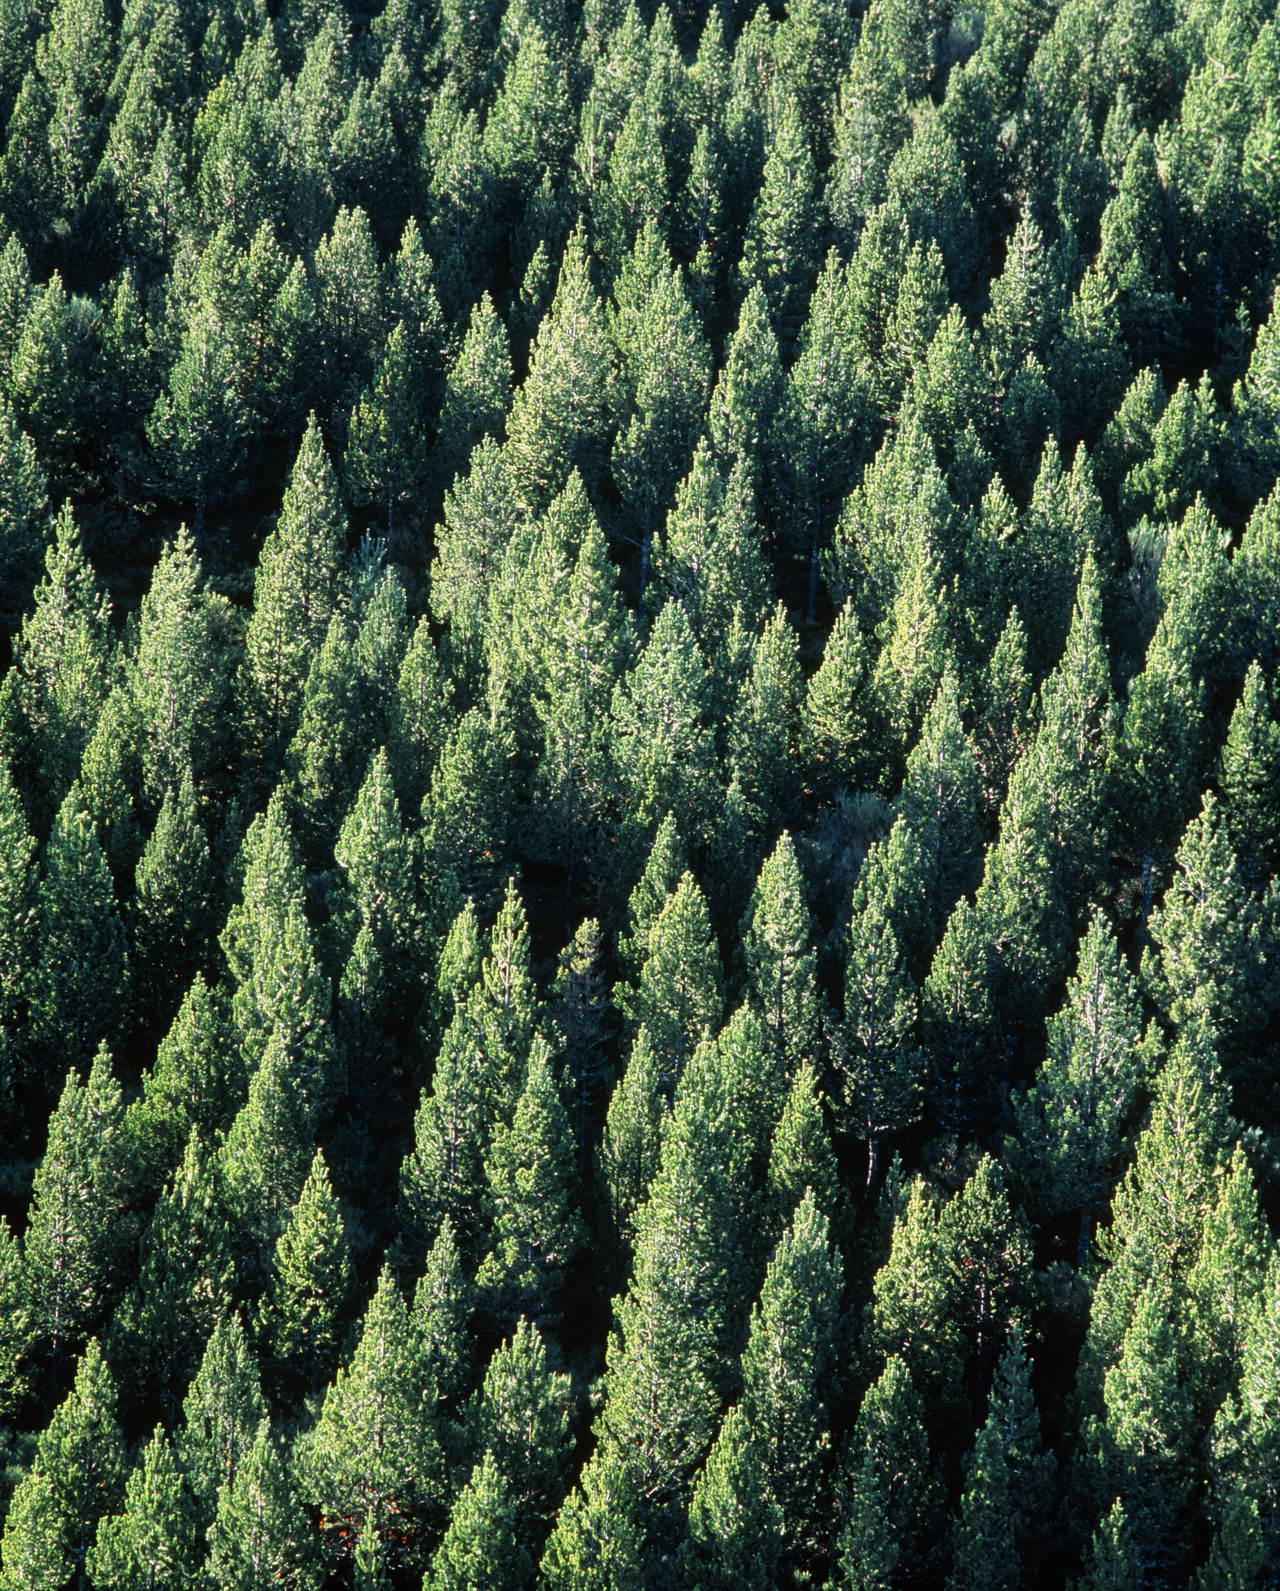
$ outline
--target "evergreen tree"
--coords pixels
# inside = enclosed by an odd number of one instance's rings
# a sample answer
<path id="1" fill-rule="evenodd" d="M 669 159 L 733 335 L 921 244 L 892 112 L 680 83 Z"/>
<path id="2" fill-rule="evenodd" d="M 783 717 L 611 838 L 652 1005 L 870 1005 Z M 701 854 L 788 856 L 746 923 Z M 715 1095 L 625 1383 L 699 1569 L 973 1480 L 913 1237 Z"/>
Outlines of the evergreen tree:
<path id="1" fill-rule="evenodd" d="M 167 789 L 154 830 L 145 847 L 136 871 L 133 913 L 133 979 L 136 1003 L 164 1024 L 173 1016 L 181 991 L 190 985 L 212 925 L 210 909 L 214 887 L 208 842 L 199 821 L 194 789 L 188 772 L 176 792 L 172 785 Z"/>
<path id="2" fill-rule="evenodd" d="M 1280 728 L 1270 704 L 1268 689 L 1256 660 L 1246 674 L 1243 693 L 1233 714 L 1222 754 L 1220 786 L 1226 807 L 1226 820 L 1232 844 L 1246 881 L 1258 883 L 1272 872 L 1280 849 L 1280 807 L 1277 803 L 1277 792 L 1280 788 Z"/>
<path id="3" fill-rule="evenodd" d="M 955 1534 L 954 1565 L 950 1583 L 957 1588 L 1016 1586 L 1036 1555 L 1039 1524 L 1049 1500 L 1054 1463 L 1041 1442 L 1039 1416 L 1030 1384 L 1029 1370 L 1020 1332 L 1015 1328 L 998 1366 L 989 1397 L 987 1417 L 966 1464 L 966 1480 Z"/>
<path id="4" fill-rule="evenodd" d="M 512 1336 L 496 1351 L 487 1368 L 473 1416 L 474 1449 L 492 1457 L 509 1490 L 515 1511 L 517 1538 L 526 1541 L 541 1534 L 539 1526 L 555 1512 L 563 1494 L 573 1404 L 570 1377 L 554 1370 L 538 1328 L 522 1319 Z"/>
<path id="5" fill-rule="evenodd" d="M 355 502 L 385 505 L 387 538 L 394 536 L 396 504 L 410 500 L 426 468 L 420 395 L 403 322 L 397 322 L 389 335 L 374 374 L 373 384 L 365 389 L 352 416 L 343 466 L 349 490 Z"/>
<path id="6" fill-rule="evenodd" d="M 466 1329 L 474 1302 L 474 1285 L 464 1269 L 450 1220 L 446 1217 L 427 1257 L 426 1266 L 415 1287 L 412 1322 L 422 1355 L 434 1380 L 438 1397 L 446 1402 L 457 1397 L 470 1378 L 472 1345 Z"/>
<path id="7" fill-rule="evenodd" d="M 421 1360 L 408 1312 L 389 1273 L 384 1269 L 363 1321 L 360 1337 L 349 1367 L 339 1371 L 328 1390 L 317 1422 L 296 1456 L 301 1494 L 323 1516 L 325 1545 L 332 1563 L 349 1560 L 358 1541 L 366 1540 L 378 1555 L 373 1569 L 389 1563 L 392 1551 L 411 1562 L 421 1557 L 423 1539 L 437 1520 L 443 1500 L 441 1458 L 429 1398 L 430 1372 Z"/>
<path id="8" fill-rule="evenodd" d="M 691 1579 L 716 1591 L 765 1591 L 774 1584 L 782 1550 L 783 1516 L 771 1489 L 760 1486 L 760 1460 L 744 1406 L 738 1403 L 726 1412 L 715 1443 L 694 1488 L 689 1514 L 689 1533 L 683 1556 Z"/>
<path id="9" fill-rule="evenodd" d="M 650 931 L 647 954 L 634 995 L 628 998 L 627 1009 L 637 1028 L 645 1026 L 662 1077 L 676 1084 L 701 1036 L 718 1028 L 722 1012 L 721 975 L 718 951 L 703 896 L 691 874 L 685 873 Z"/>
<path id="10" fill-rule="evenodd" d="M 197 1577 L 197 1544 L 193 1511 L 169 1437 L 162 1427 L 157 1428 L 125 1486 L 124 1513 L 103 1518 L 85 1564 L 95 1586 L 128 1588 L 148 1591 L 158 1583 L 179 1587 L 194 1584 Z"/>
<path id="11" fill-rule="evenodd" d="M 611 1234 L 624 1266 L 632 1252 L 637 1214 L 645 1203 L 661 1160 L 663 1132 L 670 1106 L 661 1089 L 662 1078 L 646 1028 L 642 1024 L 633 1042 L 627 1062 L 610 1103 L 596 1160 L 611 1222 Z"/>
<path id="12" fill-rule="evenodd" d="M 815 979 L 815 959 L 810 949 L 811 929 L 803 881 L 791 837 L 784 832 L 772 857 L 764 865 L 753 897 L 748 920 L 744 920 L 742 944 L 751 990 L 762 1018 L 790 1072 L 799 1059 L 812 1054 L 817 1040 L 819 1010 Z"/>
<path id="13" fill-rule="evenodd" d="M 52 1363 L 56 1382 L 63 1359 L 80 1346 L 88 1332 L 103 1319 L 112 1292 L 118 1284 L 130 1233 L 124 1208 L 128 1190 L 120 1087 L 112 1074 L 110 1055 L 100 1049 L 83 1084 L 72 1070 L 50 1121 L 46 1148 L 33 1180 L 31 1209 L 24 1247 L 24 1266 L 30 1293 L 36 1342 Z"/>
<path id="14" fill-rule="evenodd" d="M 783 1231 L 806 1196 L 811 1195 L 817 1210 L 833 1224 L 842 1212 L 838 1169 L 828 1128 L 823 1096 L 819 1093 L 814 1065 L 807 1060 L 797 1071 L 773 1133 L 766 1180 L 767 1221 L 774 1230 Z"/>
<path id="15" fill-rule="evenodd" d="M 197 1370 L 208 1339 L 231 1297 L 235 1281 L 233 1243 L 228 1228 L 228 1209 L 216 1159 L 206 1151 L 194 1130 L 181 1162 L 157 1202 L 140 1245 L 138 1286 L 117 1307 L 109 1343 L 115 1363 L 128 1372 L 127 1384 L 147 1383 L 170 1421 L 181 1393 Z"/>
<path id="16" fill-rule="evenodd" d="M 839 1259 L 828 1246 L 828 1224 L 809 1190 L 771 1261 L 758 1304 L 753 1311 L 742 1362 L 743 1408 L 756 1444 L 762 1480 L 776 1501 L 782 1518 L 784 1541 L 793 1553 L 815 1546 L 820 1536 L 819 1515 L 823 1449 L 829 1442 L 828 1381 L 834 1369 L 838 1305 L 843 1279 Z"/>
<path id="17" fill-rule="evenodd" d="M 322 1571 L 309 1522 L 298 1502 L 280 1446 L 264 1419 L 253 1436 L 252 1444 L 219 1494 L 217 1514 L 210 1532 L 210 1547 L 206 1572 L 215 1583 L 232 1591 L 247 1591 L 264 1584 L 283 1586 L 290 1591 L 311 1591 L 319 1582 Z"/>
<path id="18" fill-rule="evenodd" d="M 739 270 L 739 285 L 744 297 L 757 282 L 763 288 L 775 333 L 784 351 L 796 346 L 806 302 L 816 274 L 819 221 L 816 175 L 809 143 L 796 102 L 790 96 L 783 101 L 764 169 L 763 181 L 748 223 Z"/>
<path id="19" fill-rule="evenodd" d="M 493 1213 L 494 1250 L 481 1268 L 477 1283 L 492 1294 L 492 1307 L 499 1320 L 526 1314 L 536 1323 L 556 1324 L 559 1317 L 552 1313 L 561 1275 L 573 1260 L 584 1236 L 581 1221 L 572 1208 L 574 1158 L 570 1122 L 555 1088 L 545 1046 L 535 1041 L 528 1063 L 525 1079 L 509 1128 L 499 1123 L 485 1167 Z"/>
<path id="20" fill-rule="evenodd" d="M 496 314 L 491 297 L 486 292 L 473 307 L 468 329 L 455 363 L 449 373 L 432 462 L 439 478 L 446 486 L 457 472 L 465 467 L 475 446 L 487 435 L 501 443 L 512 395 L 512 374 L 509 341 L 505 327 Z"/>
<path id="21" fill-rule="evenodd" d="M 324 637 L 341 591 L 340 570 L 348 533 L 338 485 L 313 412 L 302 439 L 280 515 L 260 554 L 253 613 L 245 633 L 246 660 L 239 684 L 247 739 L 269 772 L 276 766 L 296 727 L 307 677 L 316 651 Z"/>
<path id="22" fill-rule="evenodd" d="M 259 1386 L 257 1366 L 247 1344 L 239 1314 L 224 1314 L 214 1329 L 183 1404 L 184 1419 L 178 1440 L 179 1458 L 196 1503 L 201 1532 L 214 1520 L 223 1490 L 234 1486 L 245 1468 L 267 1410 Z"/>
<path id="23" fill-rule="evenodd" d="M 896 1356 L 889 1360 L 880 1378 L 865 1392 L 843 1461 L 848 1493 L 847 1512 L 838 1547 L 840 1584 L 852 1591 L 889 1585 L 902 1571 L 909 1572 L 926 1561 L 934 1532 L 935 1489 L 921 1402 L 904 1362 Z"/>
<path id="24" fill-rule="evenodd" d="M 344 1344 L 348 1316 L 353 1299 L 354 1281 L 341 1214 L 331 1189 L 327 1167 L 318 1149 L 308 1177 L 276 1246 L 271 1287 L 264 1309 L 266 1333 L 275 1362 L 274 1370 L 286 1391 L 300 1387 L 314 1394 L 329 1381 Z"/>
<path id="25" fill-rule="evenodd" d="M 432 1561 L 427 1581 L 432 1591 L 502 1591 L 519 1586 L 527 1576 L 526 1557 L 516 1538 L 516 1509 L 508 1485 L 490 1452 L 486 1454 L 456 1501 L 446 1533 Z"/>
<path id="26" fill-rule="evenodd" d="M 73 1388 L 55 1410 L 37 1443 L 34 1466 L 17 1486 L 8 1513 L 0 1549 L 0 1583 L 9 1591 L 34 1591 L 38 1585 L 58 1591 L 85 1583 L 99 1519 L 117 1506 L 124 1488 L 125 1452 L 123 1439 L 115 1417 L 115 1386 L 96 1339 L 90 1341 L 77 1370 Z"/>

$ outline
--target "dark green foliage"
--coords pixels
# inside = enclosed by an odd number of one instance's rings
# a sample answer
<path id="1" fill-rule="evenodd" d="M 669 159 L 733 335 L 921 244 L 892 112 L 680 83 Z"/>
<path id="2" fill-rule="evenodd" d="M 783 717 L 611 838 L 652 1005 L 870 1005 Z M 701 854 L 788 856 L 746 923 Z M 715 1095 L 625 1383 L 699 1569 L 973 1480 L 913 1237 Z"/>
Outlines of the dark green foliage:
<path id="1" fill-rule="evenodd" d="M 792 1 L 782 6 L 546 0 L 0 0 L 0 1327 L 0 1588 L 501 1587 L 503 1591 L 777 1591 L 783 1587 L 1264 1587 L 1277 1579 L 1274 1220 L 1280 1100 L 1280 187 L 1280 48 L 1271 0 Z M 94 1439 L 67 1435 L 78 1355 Z"/>

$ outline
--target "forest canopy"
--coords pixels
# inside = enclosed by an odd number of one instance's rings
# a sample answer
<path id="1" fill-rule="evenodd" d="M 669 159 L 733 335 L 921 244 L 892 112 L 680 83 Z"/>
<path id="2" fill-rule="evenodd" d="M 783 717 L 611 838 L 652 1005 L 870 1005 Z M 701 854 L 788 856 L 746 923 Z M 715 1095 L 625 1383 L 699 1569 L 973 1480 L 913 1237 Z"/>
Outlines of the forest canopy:
<path id="1" fill-rule="evenodd" d="M 0 0 L 0 1591 L 801 1591 L 1260 1589 L 1280 1583 L 1280 82 L 1273 0 L 505 0 Z"/>

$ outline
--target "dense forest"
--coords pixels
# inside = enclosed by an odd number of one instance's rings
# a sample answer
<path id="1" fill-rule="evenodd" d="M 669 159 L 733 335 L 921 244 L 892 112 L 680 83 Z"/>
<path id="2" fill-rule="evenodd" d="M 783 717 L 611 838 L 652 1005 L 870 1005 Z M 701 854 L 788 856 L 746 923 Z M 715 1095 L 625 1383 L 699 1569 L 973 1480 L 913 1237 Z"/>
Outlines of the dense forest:
<path id="1" fill-rule="evenodd" d="M 1280 34 L 1272 0 L 676 0 L 0 0 L 0 1591 L 702 1591 L 1275 1588 L 1280 1577 Z"/>

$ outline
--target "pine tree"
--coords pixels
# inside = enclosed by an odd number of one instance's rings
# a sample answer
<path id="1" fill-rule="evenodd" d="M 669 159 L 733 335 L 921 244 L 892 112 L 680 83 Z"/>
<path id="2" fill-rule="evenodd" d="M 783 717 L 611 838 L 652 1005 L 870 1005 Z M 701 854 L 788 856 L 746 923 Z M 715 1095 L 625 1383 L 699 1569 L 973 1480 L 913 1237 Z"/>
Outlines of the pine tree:
<path id="1" fill-rule="evenodd" d="M 742 1365 L 744 1411 L 756 1443 L 762 1481 L 777 1503 L 783 1520 L 783 1539 L 794 1554 L 815 1547 L 820 1536 L 819 1519 L 824 1448 L 830 1443 L 829 1382 L 835 1366 L 838 1305 L 843 1283 L 841 1261 L 829 1246 L 829 1227 L 810 1190 L 801 1202 L 771 1261 L 757 1306 L 753 1310 Z"/>
<path id="2" fill-rule="evenodd" d="M 396 505 L 411 499 L 425 471 L 424 426 L 416 371 L 412 367 L 408 338 L 403 322 L 397 322 L 391 331 L 375 370 L 372 384 L 364 390 L 352 416 L 343 466 L 349 490 L 355 502 L 385 505 L 387 538 L 394 537 Z"/>
<path id="3" fill-rule="evenodd" d="M 1063 1009 L 1048 1020 L 1047 1055 L 1030 1094 L 1013 1104 L 1019 1128 L 1019 1155 L 1025 1157 L 1025 1180 L 1042 1212 L 1051 1218 L 1077 1208 L 1080 1212 L 1080 1261 L 1087 1257 L 1094 1214 L 1110 1190 L 1124 1145 L 1123 1130 L 1134 1106 L 1141 1079 L 1141 1016 L 1136 987 L 1106 922 L 1096 914 L 1080 946 L 1077 966 Z"/>
<path id="4" fill-rule="evenodd" d="M 355 796 L 369 749 L 361 712 L 362 692 L 356 638 L 349 616 L 335 612 L 308 672 L 297 730 L 286 752 L 292 806 L 311 853 L 324 856 Z"/>
<path id="5" fill-rule="evenodd" d="M 1039 1523 L 1049 1502 L 1054 1463 L 1041 1442 L 1039 1417 L 1030 1383 L 1028 1366 L 1020 1332 L 1015 1328 L 998 1366 L 989 1397 L 987 1419 L 966 1462 L 965 1486 L 955 1533 L 954 1566 L 950 1583 L 957 1590 L 1017 1586 L 1035 1559 Z"/>
<path id="6" fill-rule="evenodd" d="M 266 1334 L 275 1362 L 274 1370 L 286 1392 L 301 1387 L 313 1394 L 329 1382 L 343 1346 L 355 1286 L 341 1214 L 331 1188 L 328 1171 L 321 1151 L 317 1151 L 297 1203 L 276 1244 L 272 1280 L 264 1311 Z"/>
<path id="7" fill-rule="evenodd" d="M 210 1547 L 206 1572 L 216 1584 L 230 1591 L 250 1591 L 264 1584 L 283 1587 L 290 1591 L 314 1591 L 322 1572 L 309 1520 L 298 1502 L 280 1446 L 265 1419 L 260 1424 L 246 1453 L 219 1494 L 217 1513 L 210 1531 Z"/>
<path id="8" fill-rule="evenodd" d="M 783 1543 L 783 1516 L 771 1489 L 760 1486 L 760 1458 L 744 1405 L 736 1404 L 726 1412 L 715 1443 L 695 1485 L 689 1512 L 689 1533 L 683 1554 L 686 1569 L 694 1583 L 719 1591 L 766 1591 L 774 1585 Z"/>
<path id="9" fill-rule="evenodd" d="M 331 1563 L 349 1559 L 356 1541 L 370 1540 L 384 1565 L 392 1542 L 410 1563 L 421 1556 L 421 1542 L 437 1519 L 443 1501 L 441 1459 L 429 1399 L 424 1397 L 431 1377 L 417 1350 L 409 1314 L 388 1271 L 384 1270 L 363 1319 L 360 1338 L 348 1369 L 339 1371 L 326 1394 L 318 1420 L 296 1456 L 301 1494 L 324 1518 L 324 1538 Z"/>
<path id="10" fill-rule="evenodd" d="M 178 787 L 189 769 L 196 777 L 216 763 L 225 694 L 212 609 L 201 587 L 201 569 L 191 537 L 183 526 L 173 543 L 162 552 L 141 607 L 137 650 L 129 673 L 135 714 L 142 731 L 140 744 L 144 789 L 151 802 L 159 801 L 168 787 Z"/>
<path id="11" fill-rule="evenodd" d="M 486 1454 L 456 1501 L 446 1533 L 432 1561 L 426 1583 L 432 1591 L 505 1591 L 523 1584 L 528 1572 L 527 1557 L 516 1536 L 516 1511 L 509 1487 L 491 1452 Z"/>
<path id="12" fill-rule="evenodd" d="M 585 1238 L 581 1222 L 573 1208 L 574 1160 L 572 1130 L 552 1077 L 545 1045 L 535 1041 L 510 1127 L 498 1124 L 485 1170 L 493 1212 L 494 1250 L 479 1271 L 478 1286 L 491 1293 L 491 1308 L 500 1320 L 527 1315 L 536 1323 L 558 1324 L 554 1309 L 560 1280 Z"/>
<path id="13" fill-rule="evenodd" d="M 239 1314 L 224 1314 L 212 1332 L 200 1367 L 185 1397 L 178 1446 L 183 1470 L 195 1499 L 201 1533 L 213 1522 L 223 1490 L 234 1486 L 244 1469 L 267 1411 L 259 1386 L 257 1366 L 247 1344 Z"/>
<path id="14" fill-rule="evenodd" d="M 154 1067 L 143 1077 L 142 1096 L 131 1103 L 126 1113 L 124 1128 L 137 1175 L 143 1186 L 157 1190 L 177 1166 L 193 1128 L 197 1128 L 209 1143 L 227 1128 L 243 1101 L 246 1084 L 238 1052 L 227 1032 L 222 1006 L 201 975 L 197 973 L 157 1053 Z"/>
<path id="15" fill-rule="evenodd" d="M 57 1408 L 38 1440 L 34 1466 L 14 1491 L 0 1548 L 0 1583 L 9 1591 L 36 1591 L 37 1585 L 57 1591 L 84 1584 L 98 1520 L 117 1505 L 124 1487 L 125 1447 L 115 1416 L 115 1386 L 96 1339 L 90 1341 L 77 1370 L 74 1386 Z"/>
<path id="16" fill-rule="evenodd" d="M 117 1307 L 108 1343 L 114 1361 L 126 1375 L 126 1386 L 144 1384 L 158 1397 L 167 1420 L 171 1422 L 182 1392 L 198 1369 L 205 1346 L 225 1308 L 229 1305 L 235 1282 L 234 1254 L 223 1183 L 215 1157 L 205 1150 L 197 1130 L 192 1133 L 181 1162 L 158 1200 L 140 1245 L 138 1284 Z"/>
<path id="17" fill-rule="evenodd" d="M 955 901 L 976 885 L 981 842 L 978 806 L 978 773 L 973 746 L 961 723 L 956 678 L 948 668 L 924 721 L 919 740 L 908 758 L 904 782 L 897 808 L 918 838 L 925 866 L 921 877 L 928 937 L 933 942 L 940 940 Z"/>
<path id="18" fill-rule="evenodd" d="M 568 242 L 552 307 L 538 332 L 530 357 L 529 374 L 515 396 L 509 419 L 507 452 L 520 501 L 533 513 L 542 510 L 563 486 L 575 464 L 589 483 L 599 475 L 607 432 L 611 359 L 603 311 L 591 283 L 585 238 L 579 228 Z"/>
<path id="19" fill-rule="evenodd" d="M 110 606 L 84 553 L 79 530 L 69 504 L 64 504 L 55 522 L 54 541 L 45 556 L 46 576 L 34 593 L 34 609 L 25 619 L 15 648 L 14 689 L 25 724 L 20 747 L 8 747 L 11 771 L 21 785 L 30 765 L 28 780 L 40 797 L 36 805 L 43 822 L 57 810 L 74 778 L 113 681 Z"/>
<path id="20" fill-rule="evenodd" d="M 198 1556 L 194 1514 L 168 1434 L 158 1426 L 126 1484 L 123 1513 L 102 1518 L 94 1544 L 85 1564 L 95 1586 L 146 1591 L 160 1582 L 176 1588 L 196 1583 Z"/>
<path id="21" fill-rule="evenodd" d="M 691 874 L 686 872 L 650 931 L 648 947 L 636 991 L 627 1000 L 627 1012 L 637 1027 L 646 1026 L 660 1074 L 674 1086 L 702 1035 L 717 1029 L 722 1014 L 721 975 L 718 950 L 703 896 Z"/>
<path id="22" fill-rule="evenodd" d="M 823 794 L 854 785 L 869 759 L 871 727 L 868 721 L 868 703 L 864 689 L 872 668 L 866 640 L 860 629 L 850 599 L 838 614 L 824 650 L 822 664 L 808 681 L 802 719 L 801 744 L 807 760 L 807 778 Z"/>
<path id="23" fill-rule="evenodd" d="M 843 1460 L 848 1496 L 847 1514 L 837 1549 L 841 1591 L 869 1591 L 892 1584 L 903 1571 L 908 1573 L 926 1561 L 934 1530 L 935 1484 L 932 1480 L 928 1439 L 922 1420 L 923 1408 L 906 1365 L 895 1355 L 863 1398 Z"/>
<path id="24" fill-rule="evenodd" d="M 897 938 L 879 892 L 872 889 L 855 894 L 854 913 L 849 925 L 843 1020 L 837 1035 L 837 1062 L 844 1077 L 846 1118 L 866 1139 L 868 1146 L 867 1186 L 873 1183 L 877 1169 L 879 1140 L 886 1132 L 900 1131 L 919 1117 L 922 1059 L 915 1035 L 917 996 L 912 979 L 903 964 Z"/>
<path id="25" fill-rule="evenodd" d="M 624 831 L 630 854 L 648 846 L 659 821 L 671 812 L 683 841 L 690 846 L 707 837 L 713 800 L 714 746 L 708 719 L 710 681 L 682 605 L 669 600 L 655 619 L 643 653 L 615 690 L 612 708 L 614 731 L 613 758 L 627 812 Z"/>
<path id="26" fill-rule="evenodd" d="M 0 459 L 3 463 L 5 485 L 0 501 L 0 612 L 11 627 L 28 607 L 31 590 L 39 574 L 42 553 L 48 534 L 50 518 L 45 474 L 31 438 L 21 429 L 7 399 L 0 399 Z M 4 290 L 3 261 L 0 257 L 0 294 Z M 11 238 L 9 248 L 16 244 L 16 238 Z M 0 297 L 0 315 L 5 305 Z"/>
<path id="27" fill-rule="evenodd" d="M 36 954 L 37 895 L 34 865 L 37 846 L 26 821 L 20 798 L 7 769 L 0 761 L 0 1027 L 7 1036 L 15 1034 L 22 1019 Z"/>
<path id="28" fill-rule="evenodd" d="M 457 1398 L 470 1379 L 473 1346 L 467 1328 L 474 1304 L 475 1286 L 464 1270 L 450 1220 L 446 1217 L 426 1259 L 426 1266 L 415 1287 L 412 1323 L 423 1358 L 434 1380 L 438 1398 L 447 1403 Z"/>
<path id="29" fill-rule="evenodd" d="M 251 1275 L 265 1271 L 271 1252 L 305 1183 L 313 1147 L 306 1098 L 297 1085 L 295 1057 L 280 1024 L 272 1028 L 256 1070 L 251 1074 L 246 1101 L 231 1124 L 220 1151 L 228 1202 L 237 1222 L 237 1240 L 244 1252 L 244 1262 Z"/>
<path id="30" fill-rule="evenodd" d="M 487 435 L 501 443 L 512 395 L 512 372 L 509 342 L 505 327 L 495 312 L 491 297 L 486 292 L 473 307 L 467 332 L 449 376 L 431 463 L 445 486 L 466 466 L 475 446 Z"/>
<path id="31" fill-rule="evenodd" d="M 520 1540 L 536 1539 L 562 1499 L 569 1452 L 573 1402 L 570 1377 L 555 1370 L 537 1327 L 522 1319 L 511 1337 L 496 1351 L 487 1368 L 472 1418 L 474 1451 L 489 1453 L 507 1485 L 515 1511 L 517 1535 Z"/>
<path id="32" fill-rule="evenodd" d="M 102 1319 L 119 1275 L 130 1230 L 123 1211 L 127 1194 L 127 1171 L 121 1127 L 122 1110 L 120 1086 L 112 1074 L 110 1055 L 99 1049 L 84 1084 L 70 1071 L 59 1103 L 50 1120 L 46 1147 L 33 1181 L 31 1210 L 24 1248 L 24 1267 L 30 1291 L 36 1342 L 52 1363 L 56 1382 L 63 1359 L 81 1345 L 85 1336 Z"/>
<path id="33" fill-rule="evenodd" d="M 645 1203 L 660 1163 L 664 1128 L 670 1106 L 660 1087 L 662 1079 L 646 1029 L 642 1024 L 632 1044 L 629 1057 L 611 1098 L 596 1161 L 609 1214 L 611 1235 L 624 1270 L 633 1250 L 637 1214 Z"/>
<path id="34" fill-rule="evenodd" d="M 1232 844 L 1246 881 L 1256 884 L 1271 873 L 1280 854 L 1280 804 L 1276 801 L 1280 783 L 1280 730 L 1261 669 L 1255 660 L 1246 674 L 1242 695 L 1233 714 L 1222 754 L 1221 788 L 1226 807 L 1226 820 Z"/>
<path id="35" fill-rule="evenodd" d="M 627 911 L 627 931 L 619 936 L 618 956 L 623 968 L 636 977 L 647 958 L 650 934 L 687 869 L 687 858 L 673 812 L 668 812 L 657 826 L 644 869 L 630 896 Z"/>
<path id="36" fill-rule="evenodd" d="M 390 712 L 390 733 L 387 748 L 396 787 L 403 809 L 413 819 L 419 815 L 452 721 L 453 684 L 444 674 L 428 620 L 420 617 L 406 650 Z"/>
<path id="37" fill-rule="evenodd" d="M 133 980 L 138 1007 L 153 1013 L 157 1023 L 167 1024 L 175 1012 L 182 990 L 190 986 L 212 925 L 213 875 L 208 843 L 199 821 L 194 789 L 189 771 L 176 791 L 172 785 L 166 791 L 156 826 L 144 849 L 136 871 L 133 911 Z"/>
<path id="38" fill-rule="evenodd" d="M 772 463 L 775 433 L 786 387 L 776 339 L 769 317 L 769 304 L 763 283 L 755 282 L 747 294 L 740 309 L 737 327 L 729 344 L 726 360 L 717 378 L 710 402 L 710 433 L 718 454 L 731 463 L 743 460 L 761 471 Z"/>
<path id="39" fill-rule="evenodd" d="M 810 147 L 795 100 L 784 98 L 764 168 L 763 181 L 748 223 L 739 270 L 739 286 L 744 296 L 758 282 L 766 295 L 773 327 L 783 351 L 795 348 L 806 304 L 817 270 L 818 215 L 817 182 Z"/>
<path id="40" fill-rule="evenodd" d="M 29 1391 L 30 1357 L 33 1335 L 33 1324 L 29 1281 L 24 1268 L 21 1250 L 5 1219 L 0 1224 L 0 1308 L 4 1309 L 0 1321 L 0 1416 L 9 1424 Z"/>
<path id="41" fill-rule="evenodd" d="M 744 922 L 742 942 L 751 990 L 762 1017 L 790 1071 L 800 1058 L 811 1054 L 816 1043 L 819 1012 L 815 980 L 815 959 L 810 949 L 811 927 L 803 880 L 790 835 L 784 832 L 774 853 L 762 869 L 750 909 L 749 921 Z"/>
<path id="42" fill-rule="evenodd" d="M 411 1269 L 418 1266 L 447 1216 L 468 1254 L 476 1248 L 483 1230 L 483 1203 L 486 1191 L 482 1159 L 483 1145 L 492 1123 L 492 1109 L 485 1084 L 483 1052 L 475 1012 L 463 1001 L 458 1007 L 438 1055 L 430 1093 L 424 1092 L 414 1120 L 414 1147 L 402 1162 L 399 1180 L 399 1209 L 400 1241 Z"/>
<path id="43" fill-rule="evenodd" d="M 816 1211 L 834 1224 L 841 1211 L 841 1194 L 838 1169 L 814 1065 L 807 1059 L 797 1070 L 773 1133 L 766 1182 L 766 1220 L 771 1229 L 781 1232 L 787 1228 L 800 1204 L 811 1194 Z"/>
<path id="44" fill-rule="evenodd" d="M 325 634 L 341 591 L 340 568 L 346 548 L 347 528 L 338 485 L 313 412 L 301 442 L 280 515 L 260 554 L 253 613 L 246 631 L 246 662 L 238 683 L 247 740 L 269 774 L 276 766 L 295 730 L 311 661 Z"/>

